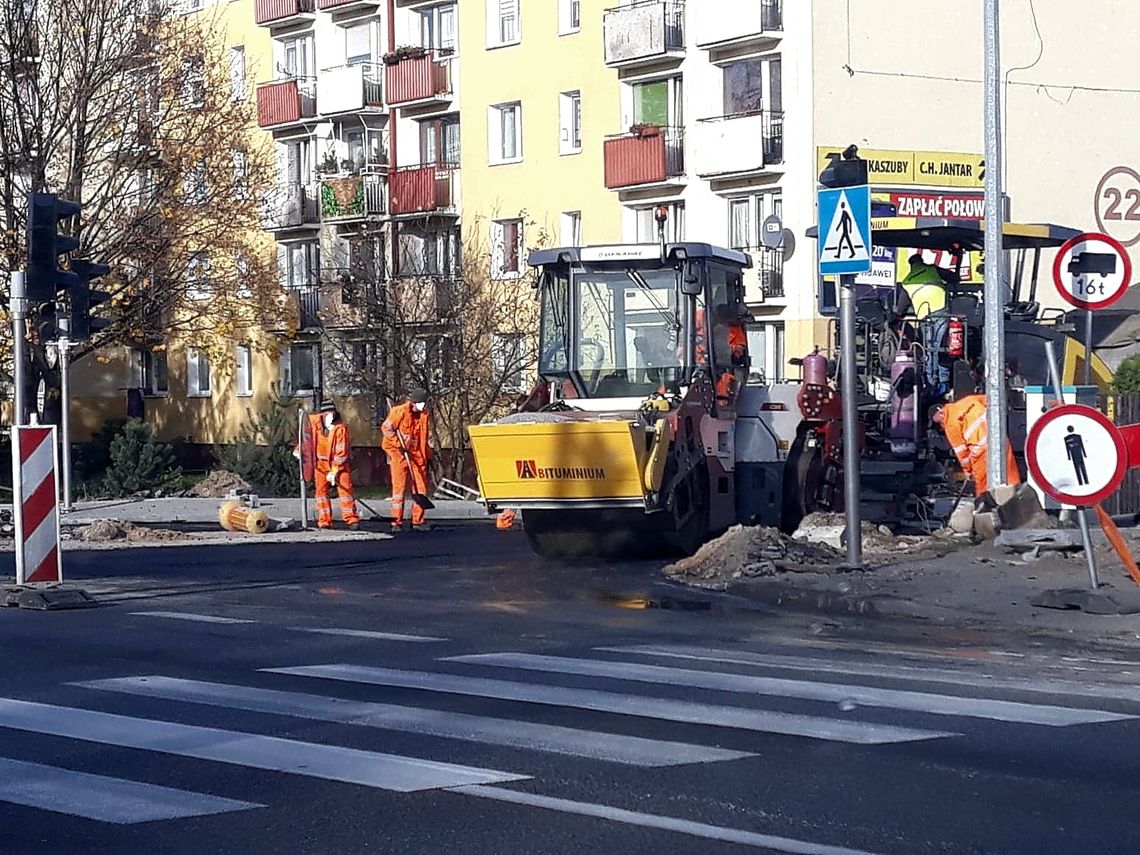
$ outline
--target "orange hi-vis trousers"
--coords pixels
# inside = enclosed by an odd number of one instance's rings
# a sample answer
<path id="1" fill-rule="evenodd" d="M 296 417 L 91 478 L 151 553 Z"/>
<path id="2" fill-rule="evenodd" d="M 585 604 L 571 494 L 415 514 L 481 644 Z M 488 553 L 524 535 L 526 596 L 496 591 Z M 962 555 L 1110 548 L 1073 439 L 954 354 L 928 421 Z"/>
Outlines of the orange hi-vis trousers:
<path id="1" fill-rule="evenodd" d="M 405 503 L 405 493 L 411 492 L 427 494 L 427 478 L 426 467 L 414 461 L 410 467 L 402 455 L 390 455 L 389 460 L 392 489 L 391 500 L 391 511 L 394 525 L 402 525 L 404 519 Z M 423 508 L 411 500 L 411 521 L 413 525 L 423 524 L 425 520 L 425 513 Z"/>
<path id="2" fill-rule="evenodd" d="M 332 506 L 330 496 L 330 485 L 326 477 L 332 467 L 324 461 L 318 461 L 314 470 L 315 501 L 317 516 L 317 526 L 329 528 L 332 524 Z M 338 494 L 342 519 L 346 525 L 358 524 L 360 520 L 355 500 L 354 487 L 349 469 L 343 468 L 337 472 L 335 484 Z"/>

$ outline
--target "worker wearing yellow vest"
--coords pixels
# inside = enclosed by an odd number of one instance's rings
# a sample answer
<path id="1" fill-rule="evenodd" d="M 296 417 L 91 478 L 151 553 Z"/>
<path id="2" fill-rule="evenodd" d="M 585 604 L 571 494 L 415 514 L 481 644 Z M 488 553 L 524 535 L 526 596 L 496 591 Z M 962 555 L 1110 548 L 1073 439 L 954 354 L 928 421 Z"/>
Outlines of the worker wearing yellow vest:
<path id="1" fill-rule="evenodd" d="M 427 467 L 431 454 L 429 442 L 430 415 L 426 407 L 427 393 L 423 390 L 413 390 L 402 403 L 393 406 L 381 426 L 382 446 L 388 457 L 392 491 L 391 496 L 392 528 L 398 530 L 403 526 L 405 506 L 405 494 L 411 492 L 414 496 L 427 494 Z M 424 510 L 419 502 L 413 501 L 411 515 L 413 530 L 428 530 Z"/>
<path id="2" fill-rule="evenodd" d="M 938 408 L 934 415 L 934 421 L 941 426 L 965 474 L 974 481 L 976 496 L 985 493 L 988 488 L 987 464 L 988 460 L 987 446 L 988 432 L 986 416 L 986 395 L 977 394 L 967 396 Z M 1021 483 L 1011 444 L 1005 439 L 1007 478 L 1007 483 L 1011 485 Z"/>
<path id="3" fill-rule="evenodd" d="M 329 487 L 336 487 L 338 494 L 342 519 L 350 530 L 358 529 L 360 521 L 355 501 L 354 488 L 351 476 L 351 447 L 348 429 L 341 419 L 339 412 L 333 402 L 324 402 L 317 413 L 309 416 L 315 449 L 314 482 L 318 529 L 328 529 L 332 528 L 332 508 Z"/>
<path id="4" fill-rule="evenodd" d="M 925 261 L 921 252 L 916 252 L 909 258 L 910 270 L 900 284 L 909 298 L 912 314 L 920 321 L 919 328 L 922 344 L 926 379 L 936 395 L 944 394 L 947 390 L 950 378 L 949 368 L 942 366 L 939 360 L 939 353 L 949 325 L 946 285 L 954 278 L 953 274 Z"/>

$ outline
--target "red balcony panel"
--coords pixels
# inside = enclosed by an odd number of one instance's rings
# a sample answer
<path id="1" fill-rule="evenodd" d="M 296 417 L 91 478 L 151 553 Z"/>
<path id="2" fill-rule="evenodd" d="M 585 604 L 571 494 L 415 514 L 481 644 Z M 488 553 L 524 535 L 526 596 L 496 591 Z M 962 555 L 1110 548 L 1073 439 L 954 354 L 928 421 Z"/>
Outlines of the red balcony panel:
<path id="1" fill-rule="evenodd" d="M 298 83 L 295 79 L 259 85 L 257 89 L 257 99 L 259 126 L 267 127 L 283 123 L 297 121 L 302 117 L 301 100 Z"/>
<path id="2" fill-rule="evenodd" d="M 316 0 L 316 5 L 319 10 L 337 10 L 343 7 L 353 7 L 376 6 L 380 5 L 381 0 Z"/>
<path id="3" fill-rule="evenodd" d="M 608 189 L 663 182 L 667 177 L 665 136 L 661 133 L 644 136 L 634 134 L 604 140 L 604 164 L 605 184 Z"/>
<path id="4" fill-rule="evenodd" d="M 396 105 L 431 99 L 450 91 L 448 65 L 436 61 L 433 53 L 429 52 L 420 57 L 407 57 L 386 65 L 386 82 L 389 104 Z"/>
<path id="5" fill-rule="evenodd" d="M 437 209 L 437 166 L 419 166 L 399 169 L 389 175 L 390 208 L 393 215 L 431 212 Z"/>
<path id="6" fill-rule="evenodd" d="M 314 12 L 314 0 L 255 0 L 255 20 L 258 25 L 264 25 L 290 19 L 302 14 Z"/>

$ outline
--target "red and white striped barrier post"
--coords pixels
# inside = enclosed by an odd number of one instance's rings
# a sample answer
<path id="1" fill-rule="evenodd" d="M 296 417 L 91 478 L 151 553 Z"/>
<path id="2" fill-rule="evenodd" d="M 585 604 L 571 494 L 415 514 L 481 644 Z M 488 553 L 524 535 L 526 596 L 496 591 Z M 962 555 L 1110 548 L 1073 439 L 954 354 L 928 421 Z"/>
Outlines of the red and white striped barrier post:
<path id="1" fill-rule="evenodd" d="M 13 513 L 16 543 L 16 583 L 63 582 L 58 505 L 58 474 L 56 428 L 52 426 L 12 426 L 13 478 Z"/>

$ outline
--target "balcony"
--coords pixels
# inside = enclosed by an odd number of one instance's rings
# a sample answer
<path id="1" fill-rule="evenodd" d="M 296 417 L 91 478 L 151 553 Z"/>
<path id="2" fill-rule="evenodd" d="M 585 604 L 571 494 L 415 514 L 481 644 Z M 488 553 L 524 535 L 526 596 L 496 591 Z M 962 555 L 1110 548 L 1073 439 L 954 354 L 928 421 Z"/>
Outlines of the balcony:
<path id="1" fill-rule="evenodd" d="M 323 70 L 316 80 L 316 101 L 323 116 L 348 113 L 383 111 L 383 75 L 380 65 L 365 63 L 337 67 Z"/>
<path id="2" fill-rule="evenodd" d="M 458 209 L 458 168 L 446 165 L 422 165 L 395 169 L 389 176 L 390 213 L 394 216 L 407 216 L 434 213 L 455 213 Z"/>
<path id="3" fill-rule="evenodd" d="M 605 185 L 608 189 L 615 190 L 652 185 L 683 184 L 685 176 L 683 129 L 677 128 L 663 128 L 655 126 L 641 126 L 628 133 L 607 138 L 604 142 L 604 163 Z"/>
<path id="4" fill-rule="evenodd" d="M 697 175 L 703 178 L 746 177 L 763 173 L 768 166 L 783 163 L 783 113 L 767 111 L 755 112 L 701 119 L 693 127 L 694 168 Z"/>
<path id="5" fill-rule="evenodd" d="M 255 22 L 260 26 L 278 27 L 315 20 L 314 0 L 255 0 Z"/>
<path id="6" fill-rule="evenodd" d="M 371 11 L 382 5 L 383 0 L 317 0 L 316 5 L 318 10 L 331 12 L 335 14 L 342 13 Z"/>
<path id="7" fill-rule="evenodd" d="M 390 54 L 385 57 L 386 73 L 386 88 L 389 105 L 405 109 L 416 108 L 442 108 L 450 104 L 453 96 L 451 74 L 451 61 L 449 57 L 437 58 L 436 52 L 428 50 L 419 55 L 413 54 L 402 56 Z"/>
<path id="8" fill-rule="evenodd" d="M 761 292 L 764 300 L 785 298 L 783 273 L 784 255 L 783 249 L 773 249 L 763 248 L 756 251 L 755 255 Z"/>
<path id="9" fill-rule="evenodd" d="M 262 228 L 268 231 L 302 228 L 318 228 L 320 223 L 318 212 L 316 189 L 313 185 L 285 184 L 276 187 L 263 197 L 261 222 Z"/>
<path id="10" fill-rule="evenodd" d="M 763 42 L 774 43 L 783 37 L 783 0 L 702 0 L 702 14 L 693 22 L 695 41 L 698 47 L 710 49 L 732 46 L 760 46 Z"/>
<path id="11" fill-rule="evenodd" d="M 294 78 L 258 85 L 256 93 L 259 125 L 263 128 L 272 128 L 298 122 L 316 116 L 317 106 L 315 80 L 312 78 Z"/>
<path id="12" fill-rule="evenodd" d="M 681 0 L 648 0 L 630 5 L 625 5 L 607 10 L 604 15 L 605 62 L 609 67 L 626 67 L 682 58 L 685 52 L 684 26 L 685 8 Z"/>
<path id="13" fill-rule="evenodd" d="M 386 211 L 384 194 L 385 184 L 385 175 L 377 173 L 367 173 L 355 176 L 326 178 L 320 182 L 320 209 L 322 222 L 350 222 L 384 215 Z"/>

